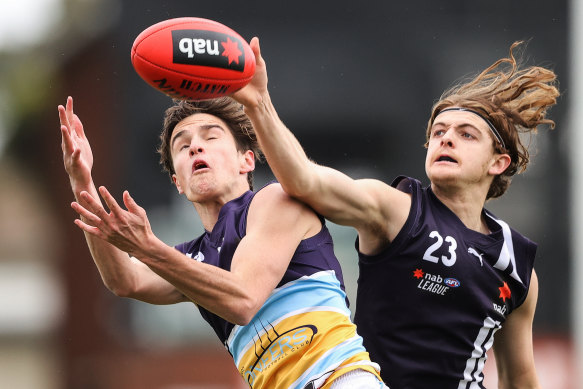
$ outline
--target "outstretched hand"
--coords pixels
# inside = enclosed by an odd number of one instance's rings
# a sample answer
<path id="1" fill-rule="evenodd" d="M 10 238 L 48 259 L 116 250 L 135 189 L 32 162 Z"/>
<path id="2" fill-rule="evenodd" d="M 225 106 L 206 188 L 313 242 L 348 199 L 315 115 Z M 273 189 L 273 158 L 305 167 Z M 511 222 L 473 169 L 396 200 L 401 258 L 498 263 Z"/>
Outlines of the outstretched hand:
<path id="1" fill-rule="evenodd" d="M 267 76 L 266 64 L 261 54 L 259 40 L 256 36 L 250 40 L 250 46 L 255 56 L 256 63 L 256 67 L 254 76 L 250 83 L 238 91 L 232 94 L 232 97 L 247 108 L 253 108 L 262 105 L 267 92 L 268 77 Z"/>
<path id="2" fill-rule="evenodd" d="M 59 104 L 58 109 L 61 127 L 63 159 L 65 169 L 69 176 L 73 186 L 76 184 L 86 185 L 91 182 L 91 171 L 93 164 L 93 154 L 88 140 L 85 135 L 82 123 L 79 118 L 73 111 L 73 101 L 72 97 L 68 97 L 65 108 Z"/>
<path id="3" fill-rule="evenodd" d="M 99 193 L 110 211 L 106 210 L 98 199 L 93 198 L 88 192 L 84 191 L 79 194 L 84 205 L 74 201 L 71 206 L 83 219 L 76 219 L 75 224 L 84 231 L 110 243 L 119 249 L 137 258 L 145 255 L 150 245 L 157 239 L 153 233 L 145 210 L 136 203 L 126 190 L 123 194 L 123 201 L 127 211 L 121 207 L 104 186 L 99 188 Z"/>

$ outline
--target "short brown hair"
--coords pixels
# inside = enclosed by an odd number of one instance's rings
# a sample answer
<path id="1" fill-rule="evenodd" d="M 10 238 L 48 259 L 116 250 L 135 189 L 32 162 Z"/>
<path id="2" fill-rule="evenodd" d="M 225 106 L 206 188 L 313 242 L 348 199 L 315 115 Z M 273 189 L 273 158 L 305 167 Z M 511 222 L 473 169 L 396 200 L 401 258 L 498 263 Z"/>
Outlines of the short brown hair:
<path id="1" fill-rule="evenodd" d="M 437 115 L 446 108 L 454 106 L 467 108 L 477 112 L 489 120 L 501 135 L 505 148 L 493 139 L 495 152 L 510 154 L 511 162 L 508 168 L 502 173 L 494 178 L 487 195 L 487 199 L 499 197 L 507 191 L 513 175 L 525 171 L 530 159 L 527 146 L 522 143 L 518 133 L 535 133 L 538 125 L 545 124 L 554 129 L 554 121 L 546 118 L 547 110 L 555 104 L 559 94 L 556 76 L 552 70 L 537 66 L 532 66 L 521 69 L 513 53 L 514 49 L 524 42 L 516 42 L 511 45 L 509 57 L 500 59 L 470 81 L 456 85 L 446 91 L 434 105 L 427 128 L 426 139 L 429 139 L 432 125 Z"/>
<path id="2" fill-rule="evenodd" d="M 176 125 L 181 121 L 189 116 L 201 113 L 209 114 L 223 120 L 227 125 L 235 139 L 237 150 L 241 152 L 249 150 L 253 151 L 255 156 L 256 160 L 261 160 L 261 152 L 252 123 L 244 112 L 242 105 L 238 103 L 230 97 L 224 97 L 215 99 L 198 101 L 180 100 L 175 100 L 175 104 L 168 108 L 165 112 L 162 132 L 160 136 L 160 144 L 157 151 L 160 155 L 160 163 L 165 171 L 171 176 L 175 173 L 170 147 L 170 142 L 173 131 Z M 251 170 L 247 177 L 250 189 L 253 190 L 253 173 Z"/>

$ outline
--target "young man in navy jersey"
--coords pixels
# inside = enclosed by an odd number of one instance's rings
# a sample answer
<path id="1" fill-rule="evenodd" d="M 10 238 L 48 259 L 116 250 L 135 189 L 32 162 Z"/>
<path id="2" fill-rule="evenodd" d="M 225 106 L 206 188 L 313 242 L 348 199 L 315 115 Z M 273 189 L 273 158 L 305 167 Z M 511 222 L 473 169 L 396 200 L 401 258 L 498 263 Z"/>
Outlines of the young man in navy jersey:
<path id="1" fill-rule="evenodd" d="M 92 256 L 106 286 L 117 295 L 156 304 L 194 302 L 233 358 L 238 371 L 250 387 L 256 389 L 286 388 L 377 389 L 387 388 L 380 379 L 377 364 L 371 362 L 353 323 L 347 305 L 340 266 L 333 252 L 332 239 L 321 218 L 308 207 L 284 193 L 279 184 L 271 184 L 256 192 L 252 191 L 252 173 L 259 150 L 251 123 L 239 103 L 227 98 L 200 102 L 178 102 L 167 110 L 160 145 L 161 162 L 179 192 L 192 201 L 206 232 L 191 241 L 171 247 L 159 240 L 152 232 L 144 209 L 137 205 L 126 190 L 123 194 L 124 210 L 103 185 L 97 189 L 91 176 L 93 154 L 79 118 L 73 113 L 73 100 L 69 98 L 65 106 L 59 106 L 64 164 L 76 199 L 71 206 L 81 215 L 75 222 L 84 232 Z"/>
<path id="2" fill-rule="evenodd" d="M 545 115 L 558 96 L 555 73 L 542 67 L 519 68 L 513 54 L 517 42 L 510 48 L 510 56 L 497 61 L 472 80 L 447 90 L 434 106 L 428 123 L 425 166 L 430 185 L 424 188 L 417 179 L 399 176 L 391 185 L 372 179 L 354 180 L 340 172 L 310 161 L 297 140 L 279 118 L 268 93 L 265 62 L 261 57 L 258 39 L 251 40 L 258 66 L 252 83 L 235 94 L 253 123 L 261 146 L 269 164 L 284 190 L 335 223 L 354 227 L 358 231 L 357 246 L 360 271 L 358 285 L 355 321 L 373 360 L 381 364 L 381 375 L 386 384 L 395 388 L 483 388 L 483 369 L 487 351 L 493 346 L 501 388 L 539 388 L 533 357 L 532 326 L 538 291 L 538 282 L 533 267 L 536 245 L 485 209 L 485 202 L 506 192 L 513 175 L 526 169 L 530 156 L 518 132 L 533 132 L 541 124 L 555 125 Z"/>

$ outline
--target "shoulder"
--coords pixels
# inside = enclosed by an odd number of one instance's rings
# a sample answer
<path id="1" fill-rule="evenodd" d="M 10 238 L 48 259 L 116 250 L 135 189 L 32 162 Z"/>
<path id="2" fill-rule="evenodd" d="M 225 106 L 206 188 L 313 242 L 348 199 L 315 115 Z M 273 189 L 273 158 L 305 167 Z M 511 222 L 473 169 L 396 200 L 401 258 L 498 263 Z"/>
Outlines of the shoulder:
<path id="1" fill-rule="evenodd" d="M 362 191 L 364 196 L 374 196 L 378 204 L 385 205 L 390 205 L 394 201 L 408 201 L 414 191 L 422 187 L 419 181 L 415 179 L 403 176 L 398 176 L 390 185 L 382 181 L 374 179 L 364 179 L 356 180 Z"/>
<path id="2" fill-rule="evenodd" d="M 286 204 L 289 206 L 300 206 L 302 203 L 294 199 L 287 194 L 279 183 L 271 183 L 262 188 L 256 192 L 251 202 L 251 207 L 255 207 L 268 208 L 276 206 L 280 206 Z"/>
<path id="3" fill-rule="evenodd" d="M 363 223 L 363 228 L 371 228 L 378 231 L 383 230 L 387 222 L 396 218 L 401 220 L 403 211 L 407 214 L 411 201 L 411 195 L 405 191 L 396 188 L 384 182 L 374 179 L 359 179 L 355 181 L 358 192 L 358 201 L 360 205 L 361 214 L 358 219 Z"/>
<path id="4" fill-rule="evenodd" d="M 513 228 L 506 222 L 498 218 L 488 210 L 484 210 L 485 214 L 492 220 L 495 222 L 495 226 L 500 229 L 505 243 L 507 247 L 511 252 L 512 255 L 516 256 L 520 263 L 526 267 L 522 270 L 527 274 L 525 274 L 529 279 L 538 246 L 538 244 Z"/>
<path id="5" fill-rule="evenodd" d="M 252 199 L 249 209 L 249 216 L 266 215 L 276 215 L 282 218 L 295 215 L 295 217 L 306 216 L 312 216 L 317 219 L 315 212 L 305 204 L 287 194 L 279 183 L 272 183 L 259 190 Z"/>
<path id="6" fill-rule="evenodd" d="M 423 189 L 422 183 L 417 179 L 411 177 L 405 176 L 397 176 L 393 181 L 390 186 L 402 192 L 412 194 L 413 192 L 420 191 Z"/>
<path id="7" fill-rule="evenodd" d="M 310 208 L 303 203 L 291 197 L 284 191 L 279 183 L 274 183 L 263 188 L 257 192 L 251 202 L 248 213 L 247 222 L 247 233 L 254 232 L 271 234 L 273 236 L 281 232 L 299 236 L 301 238 L 305 238 L 315 234 L 322 229 L 322 222 L 318 215 Z"/>
<path id="8" fill-rule="evenodd" d="M 405 177 L 399 177 L 390 185 L 377 180 L 358 180 L 364 197 L 369 198 L 366 200 L 367 209 L 360 219 L 362 223 L 356 227 L 360 236 L 359 249 L 362 253 L 369 254 L 377 253 L 395 239 L 405 225 L 409 217 L 415 190 L 409 187 L 409 183 L 416 187 L 419 181 Z"/>

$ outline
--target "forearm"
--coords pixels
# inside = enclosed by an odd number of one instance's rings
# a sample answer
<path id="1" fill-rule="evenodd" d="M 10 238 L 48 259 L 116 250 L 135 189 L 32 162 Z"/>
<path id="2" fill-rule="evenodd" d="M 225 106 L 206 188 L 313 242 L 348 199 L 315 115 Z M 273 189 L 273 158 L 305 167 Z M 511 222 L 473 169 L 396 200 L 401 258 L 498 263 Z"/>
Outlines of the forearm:
<path id="1" fill-rule="evenodd" d="M 147 302 L 159 304 L 164 304 L 169 302 L 161 299 L 157 293 L 150 292 L 144 284 L 149 284 L 148 279 L 147 268 L 137 261 L 131 259 L 127 253 L 119 249 L 110 243 L 86 231 L 83 231 L 89 251 L 105 286 L 117 296 L 134 298 Z M 81 182 L 71 179 L 71 187 L 76 200 L 78 204 L 87 205 L 86 196 L 90 196 L 97 202 L 101 204 L 100 198 L 93 180 L 85 180 L 85 182 Z M 87 224 L 92 224 L 89 220 L 81 214 L 79 214 L 79 220 Z"/>
<path id="2" fill-rule="evenodd" d="M 106 287 L 117 296 L 131 298 L 152 304 L 172 304 L 189 300 L 175 286 L 155 273 L 148 266 L 106 241 L 101 239 L 90 233 L 84 232 L 88 247 L 94 262 Z"/>
<path id="3" fill-rule="evenodd" d="M 170 283 L 185 296 L 190 300 L 230 322 L 242 325 L 247 324 L 256 311 L 255 302 L 248 292 L 244 282 L 235 274 L 226 270 L 191 259 L 172 247 L 166 245 L 157 240 L 142 254 L 138 254 L 138 259 L 161 277 Z"/>
<path id="4" fill-rule="evenodd" d="M 79 214 L 79 218 L 74 223 L 84 231 L 87 244 L 94 261 L 106 286 L 116 294 L 123 296 L 140 298 L 146 301 L 158 303 L 170 302 L 177 297 L 173 293 L 173 288 L 139 261 L 131 259 L 124 251 L 117 248 L 94 234 L 89 233 L 100 220 L 96 217 L 92 218 L 86 209 L 91 204 L 102 208 L 102 203 L 92 177 L 93 155 L 89 142 L 84 132 L 83 125 L 78 117 L 73 111 L 73 99 L 69 97 L 65 106 L 58 106 L 64 167 L 69 177 L 71 188 L 76 201 L 71 204 L 72 208 Z"/>
<path id="5" fill-rule="evenodd" d="M 498 389 L 541 389 L 535 370 L 531 372 L 525 372 L 521 375 L 513 374 L 514 377 L 511 379 L 507 377 L 503 377 L 499 376 L 498 381 Z"/>
<path id="6" fill-rule="evenodd" d="M 253 107 L 245 107 L 245 111 L 251 120 L 255 129 L 257 137 L 268 163 L 274 174 L 286 192 L 295 197 L 305 197 L 314 185 L 315 178 L 313 164 L 308 158 L 301 145 L 293 134 L 280 119 L 267 92 L 261 96 L 261 103 Z"/>
<path id="7" fill-rule="evenodd" d="M 309 159 L 298 140 L 279 118 L 272 104 L 268 94 L 263 93 L 261 103 L 251 107 L 246 106 L 245 111 L 253 123 L 259 143 L 274 174 L 287 194 L 307 204 L 318 213 L 335 223 L 346 225 L 357 226 L 363 212 L 367 209 L 375 209 L 376 203 L 368 207 L 373 201 L 363 196 L 360 188 L 355 181 L 343 173 L 328 167 L 316 164 Z"/>
<path id="8" fill-rule="evenodd" d="M 105 286 L 117 296 L 126 297 L 136 297 L 133 291 L 138 290 L 138 286 L 134 266 L 128 254 L 123 252 L 112 245 L 85 232 L 84 234 L 91 255 Z"/>

